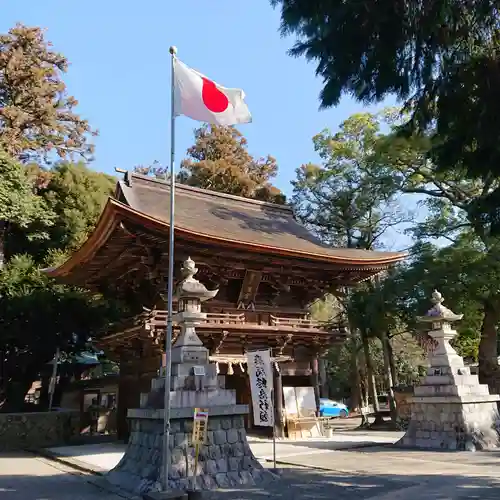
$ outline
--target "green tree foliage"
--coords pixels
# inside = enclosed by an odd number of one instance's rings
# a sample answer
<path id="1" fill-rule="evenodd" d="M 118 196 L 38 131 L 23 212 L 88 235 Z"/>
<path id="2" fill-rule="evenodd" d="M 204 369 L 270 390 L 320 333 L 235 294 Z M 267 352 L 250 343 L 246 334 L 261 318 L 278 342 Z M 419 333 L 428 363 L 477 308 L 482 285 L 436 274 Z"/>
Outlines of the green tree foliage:
<path id="1" fill-rule="evenodd" d="M 354 332 L 347 341 L 330 349 L 326 359 L 328 372 L 330 394 L 333 399 L 350 399 L 351 408 L 359 408 L 367 399 L 368 387 L 366 368 L 360 336 Z M 405 386 L 413 385 L 419 381 L 425 362 L 424 352 L 410 333 L 397 336 L 390 339 L 391 348 L 394 353 L 394 363 L 398 384 Z M 381 343 L 376 338 L 369 340 L 370 353 L 378 392 L 384 393 L 389 391 L 384 362 L 384 357 Z M 359 382 L 361 386 L 362 400 L 354 389 Z M 352 363 L 355 357 L 359 358 L 357 364 Z"/>
<path id="2" fill-rule="evenodd" d="M 104 298 L 76 289 L 56 284 L 40 271 L 40 267 L 61 264 L 71 251 L 76 250 L 90 234 L 114 185 L 112 177 L 91 170 L 83 164 L 58 163 L 49 171 L 34 165 L 22 166 L 4 155 L 0 164 L 0 197 L 2 201 L 0 213 L 6 222 L 5 238 L 7 263 L 0 273 L 0 353 L 2 364 L 4 410 L 21 409 L 24 396 L 33 381 L 39 377 L 45 365 L 52 357 L 58 346 L 64 355 L 69 355 L 83 348 L 89 337 L 96 337 L 111 322 L 117 319 L 118 306 L 111 297 Z"/>
<path id="3" fill-rule="evenodd" d="M 3 363 L 4 410 L 20 408 L 28 389 L 54 355 L 57 346 L 66 354 L 76 353 L 86 347 L 89 337 L 96 336 L 112 321 L 118 319 L 119 308 L 110 301 L 84 291 L 55 284 L 43 274 L 28 256 L 14 256 L 0 272 L 0 351 Z"/>
<path id="4" fill-rule="evenodd" d="M 5 151 L 17 158 L 24 160 L 46 158 L 52 150 L 64 159 L 70 151 L 76 151 L 83 155 L 91 153 L 94 147 L 88 143 L 88 136 L 95 133 L 87 122 L 74 112 L 77 102 L 75 98 L 67 94 L 65 85 L 60 76 L 67 71 L 68 61 L 64 56 L 52 50 L 50 43 L 45 40 L 43 30 L 37 27 L 29 27 L 18 24 L 6 34 L 0 35 L 0 144 Z"/>
<path id="5" fill-rule="evenodd" d="M 75 153 L 84 157 L 93 151 L 87 138 L 94 133 L 87 122 L 74 112 L 77 101 L 67 94 L 61 77 L 68 65 L 64 56 L 51 50 L 41 29 L 18 25 L 0 37 L 0 354 L 3 397 L 6 401 L 4 408 L 13 409 L 21 407 L 27 389 L 37 378 L 58 347 L 67 355 L 81 348 L 90 335 L 98 334 L 116 315 L 117 308 L 112 299 L 105 299 L 80 290 L 55 284 L 40 271 L 40 267 L 60 263 L 83 242 L 92 230 L 108 197 L 112 193 L 114 180 L 107 175 L 94 172 L 82 163 L 78 164 L 63 162 L 49 168 L 54 151 L 61 159 Z"/>
<path id="6" fill-rule="evenodd" d="M 51 240 L 54 244 L 52 248 L 61 249 L 68 251 L 73 251 L 80 247 L 92 231 L 109 197 L 113 195 L 116 184 L 116 179 L 106 174 L 94 171 L 81 162 L 76 164 L 63 162 L 56 165 L 50 171 L 50 181 L 45 189 L 41 190 L 40 194 L 57 217 L 56 222 L 51 229 Z"/>
<path id="7" fill-rule="evenodd" d="M 364 112 L 352 116 L 340 125 L 340 131 L 334 134 L 326 130 L 313 138 L 314 146 L 322 161 L 322 165 L 304 165 L 297 170 L 297 179 L 293 181 L 294 191 L 292 202 L 298 218 L 324 242 L 329 245 L 370 250 L 381 247 L 389 229 L 395 228 L 408 220 L 409 216 L 399 205 L 397 184 L 382 170 L 382 176 L 371 163 L 373 151 L 380 136 L 379 118 Z M 359 338 L 366 367 L 366 376 L 361 376 L 357 373 L 358 359 L 358 347 L 352 340 L 348 352 L 352 354 L 353 378 L 363 381 L 377 412 L 378 407 L 375 371 L 370 352 L 370 338 L 381 337 L 383 348 L 388 349 L 387 337 L 391 332 L 391 326 L 387 321 L 388 316 L 383 311 L 376 311 L 376 316 L 371 315 L 366 306 L 372 302 L 356 300 L 362 296 L 351 291 L 344 294 L 344 305 L 351 333 Z M 386 368 L 387 376 L 390 380 L 389 363 Z"/>
<path id="8" fill-rule="evenodd" d="M 500 375 L 497 362 L 497 326 L 500 318 L 497 313 L 500 304 L 498 262 L 499 238 L 492 234 L 491 220 L 484 217 L 484 211 L 478 207 L 486 206 L 494 193 L 500 188 L 500 178 L 493 175 L 472 179 L 465 177 L 462 171 L 443 171 L 430 161 L 427 153 L 432 146 L 430 139 L 423 136 L 401 137 L 395 131 L 379 138 L 368 169 L 373 175 L 392 180 L 399 191 L 408 194 L 416 194 L 422 197 L 421 206 L 425 208 L 427 216 L 420 222 L 415 223 L 411 229 L 418 241 L 445 239 L 451 243 L 450 249 L 455 250 L 457 245 L 461 250 L 455 257 L 463 260 L 462 264 L 467 271 L 459 267 L 448 269 L 449 273 L 456 272 L 471 282 L 462 291 L 479 307 L 483 317 L 479 350 L 479 371 L 481 382 L 489 384 L 493 391 L 500 386 Z M 447 279 L 454 279 L 450 273 Z"/>
<path id="9" fill-rule="evenodd" d="M 270 183 L 276 175 L 278 167 L 275 159 L 270 156 L 260 159 L 256 159 L 250 155 L 247 149 L 247 141 L 238 130 L 232 127 L 222 127 L 211 125 L 205 125 L 195 131 L 195 144 L 188 149 L 188 159 L 182 160 L 179 181 L 194 186 L 240 196 L 276 203 L 285 203 L 285 196 Z"/>
<path id="10" fill-rule="evenodd" d="M 36 195 L 34 182 L 24 167 L 15 161 L 0 149 L 0 268 L 4 265 L 5 240 L 9 231 L 16 229 L 23 232 L 28 240 L 48 239 L 47 228 L 53 224 L 53 216 L 44 199 Z"/>
<path id="11" fill-rule="evenodd" d="M 296 213 L 303 223 L 325 242 L 332 245 L 353 248 L 373 249 L 382 245 L 381 237 L 390 229 L 408 220 L 409 215 L 402 210 L 397 200 L 397 187 L 389 177 L 374 175 L 368 167 L 375 144 L 379 137 L 380 127 L 378 117 L 367 113 L 360 113 L 352 116 L 340 125 L 340 131 L 334 134 L 328 130 L 324 130 L 313 138 L 314 147 L 323 162 L 321 166 L 311 164 L 303 165 L 296 170 L 297 178 L 292 183 L 294 190 L 292 202 Z"/>
<path id="12" fill-rule="evenodd" d="M 420 243 L 413 249 L 411 262 L 399 268 L 397 273 L 387 285 L 393 290 L 391 299 L 400 312 L 409 330 L 418 335 L 422 334 L 422 325 L 417 325 L 416 316 L 424 314 L 431 307 L 430 298 L 433 290 L 438 289 L 444 296 L 446 305 L 453 310 L 464 315 L 464 319 L 456 325 L 459 335 L 453 342 L 459 354 L 471 361 L 477 361 L 479 357 L 479 348 L 482 335 L 484 335 L 485 303 L 491 294 L 490 285 L 499 281 L 499 262 L 493 263 L 478 249 L 474 241 L 465 236 L 457 242 L 445 247 L 440 247 L 427 243 Z M 496 358 L 496 347 L 490 357 Z M 429 338 L 424 334 L 424 340 Z"/>
<path id="13" fill-rule="evenodd" d="M 498 139 L 500 124 L 500 88 L 498 84 L 500 72 L 500 27 L 497 1 L 475 0 L 468 2 L 457 0 L 420 1 L 385 0 L 370 4 L 351 0 L 271 0 L 272 4 L 281 8 L 282 34 L 296 36 L 297 41 L 290 54 L 302 56 L 317 63 L 317 74 L 323 78 L 324 84 L 320 99 L 323 107 L 335 106 L 345 92 L 365 103 L 378 102 L 391 94 L 404 103 L 410 115 L 406 129 L 423 134 L 432 129 L 432 146 L 429 153 L 440 170 L 486 180 L 500 175 L 500 145 Z M 495 189 L 488 198 L 489 203 L 477 208 L 494 222 L 495 232 L 499 229 L 500 189 Z"/>
<path id="14" fill-rule="evenodd" d="M 29 253 L 37 263 L 53 264 L 65 260 L 69 254 L 81 246 L 93 229 L 108 199 L 113 193 L 116 182 L 114 178 L 106 174 L 94 171 L 81 162 L 74 164 L 60 161 L 48 170 L 33 164 L 24 169 L 33 202 L 30 206 L 36 209 L 39 215 L 35 225 L 29 225 L 30 233 L 18 225 L 6 234 L 6 256 Z M 32 232 L 35 228 L 39 231 L 34 239 Z M 41 206 L 44 210 L 38 210 L 36 206 Z M 39 219 L 43 214 L 45 219 Z"/>
<path id="15" fill-rule="evenodd" d="M 372 214 L 392 207 L 385 204 L 404 195 L 418 195 L 423 216 L 410 222 L 409 232 L 417 241 L 407 262 L 376 282 L 363 284 L 348 295 L 346 306 L 352 329 L 360 340 L 378 338 L 390 350 L 395 340 L 410 333 L 423 346 L 429 347 L 429 338 L 415 319 L 430 308 L 431 292 L 437 288 L 444 294 L 448 306 L 457 312 L 465 314 L 465 318 L 458 326 L 459 335 L 454 344 L 460 354 L 471 360 L 479 359 L 481 380 L 497 391 L 497 328 L 500 321 L 498 240 L 491 236 L 490 225 L 475 208 L 499 187 L 499 180 L 493 176 L 488 179 L 468 179 L 460 172 L 442 171 L 430 161 L 428 153 L 433 144 L 429 136 L 404 137 L 396 133 L 398 111 L 376 115 L 354 115 L 343 124 L 337 134 L 324 133 L 314 138 L 323 166 L 299 168 L 293 200 L 303 221 L 325 241 L 331 244 L 371 248 L 365 234 L 372 235 L 377 231 L 367 231 L 360 208 L 367 201 L 373 203 Z M 346 137 L 347 124 L 360 126 L 362 141 L 355 141 L 356 149 Z M 396 362 L 397 355 L 393 351 L 391 373 L 393 381 L 400 381 Z M 374 340 L 370 340 L 370 351 L 374 352 Z M 387 132 L 381 133 L 382 125 L 389 126 Z M 345 183 L 354 179 L 359 183 Z M 377 371 L 375 360 L 372 371 Z"/>

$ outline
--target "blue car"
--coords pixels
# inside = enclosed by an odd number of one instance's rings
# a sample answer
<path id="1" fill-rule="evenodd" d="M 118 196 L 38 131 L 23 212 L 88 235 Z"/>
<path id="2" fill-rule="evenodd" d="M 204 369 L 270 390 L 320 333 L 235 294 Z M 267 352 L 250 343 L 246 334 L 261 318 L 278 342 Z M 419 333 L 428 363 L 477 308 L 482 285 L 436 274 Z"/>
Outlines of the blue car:
<path id="1" fill-rule="evenodd" d="M 319 412 L 321 417 L 339 418 L 344 418 L 348 417 L 349 411 L 345 404 L 328 399 L 321 398 L 320 401 Z"/>

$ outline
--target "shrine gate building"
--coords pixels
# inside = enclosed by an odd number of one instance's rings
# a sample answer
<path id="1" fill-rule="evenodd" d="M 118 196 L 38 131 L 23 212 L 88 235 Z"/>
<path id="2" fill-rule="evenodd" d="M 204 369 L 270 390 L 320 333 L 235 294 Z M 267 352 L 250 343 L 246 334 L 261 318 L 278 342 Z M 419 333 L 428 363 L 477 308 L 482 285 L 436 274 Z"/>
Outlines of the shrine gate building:
<path id="1" fill-rule="evenodd" d="M 180 279 L 181 263 L 189 257 L 194 260 L 199 271 L 196 277 L 210 289 L 220 288 L 217 296 L 202 305 L 208 319 L 197 328 L 198 335 L 210 352 L 211 360 L 219 364 L 220 373 L 227 374 L 228 388 L 236 389 L 238 403 L 251 405 L 249 382 L 245 372 L 245 351 L 269 347 L 279 368 L 275 370 L 276 408 L 279 425 L 282 433 L 282 386 L 313 386 L 319 397 L 318 358 L 332 343 L 342 341 L 348 333 L 342 325 L 322 324 L 308 318 L 308 305 L 329 291 L 354 285 L 383 271 L 404 258 L 405 254 L 326 247 L 296 221 L 291 208 L 177 184 L 175 204 L 175 280 Z M 117 185 L 114 197 L 109 199 L 93 232 L 85 243 L 60 267 L 48 270 L 48 274 L 61 282 L 76 285 L 125 300 L 133 312 L 103 338 L 99 343 L 110 358 L 116 360 L 120 367 L 117 422 L 119 437 L 127 438 L 126 414 L 128 409 L 140 407 L 141 394 L 149 391 L 151 378 L 156 375 L 162 364 L 166 317 L 165 305 L 168 256 L 170 186 L 162 180 L 127 172 Z M 251 412 L 246 425 L 252 429 Z M 174 324 L 174 340 L 178 331 Z"/>

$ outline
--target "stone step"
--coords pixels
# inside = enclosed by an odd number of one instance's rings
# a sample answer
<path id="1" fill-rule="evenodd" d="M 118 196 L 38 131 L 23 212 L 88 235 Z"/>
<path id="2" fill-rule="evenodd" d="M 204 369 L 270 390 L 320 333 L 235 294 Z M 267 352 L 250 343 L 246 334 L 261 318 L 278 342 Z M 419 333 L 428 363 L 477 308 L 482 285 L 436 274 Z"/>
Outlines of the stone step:
<path id="1" fill-rule="evenodd" d="M 156 377 L 151 380 L 151 390 L 160 390 L 164 388 L 165 384 L 165 377 Z M 226 384 L 225 375 L 218 375 L 215 383 L 217 387 L 224 388 Z M 173 383 L 172 387 L 171 385 L 171 390 L 174 390 L 183 386 L 179 383 L 176 387 L 176 381 L 180 381 L 179 377 L 174 376 L 172 377 Z"/>
<path id="2" fill-rule="evenodd" d="M 483 384 L 479 384 L 475 385 L 423 385 L 415 387 L 414 392 L 414 396 L 453 396 L 488 395 L 489 391 L 488 386 Z"/>
<path id="3" fill-rule="evenodd" d="M 463 374 L 450 374 L 446 375 L 428 375 L 423 381 L 422 385 L 468 385 L 472 386 L 479 385 L 479 379 L 477 375 Z"/>
<path id="4" fill-rule="evenodd" d="M 227 389 L 219 389 L 208 391 L 170 391 L 170 401 L 171 407 L 179 408 L 194 407 L 223 406 L 226 405 L 236 405 L 236 391 Z M 153 391 L 148 394 L 145 393 L 141 394 L 141 408 L 151 408 L 156 409 L 163 408 L 164 404 L 164 394 L 162 389 L 158 391 Z"/>

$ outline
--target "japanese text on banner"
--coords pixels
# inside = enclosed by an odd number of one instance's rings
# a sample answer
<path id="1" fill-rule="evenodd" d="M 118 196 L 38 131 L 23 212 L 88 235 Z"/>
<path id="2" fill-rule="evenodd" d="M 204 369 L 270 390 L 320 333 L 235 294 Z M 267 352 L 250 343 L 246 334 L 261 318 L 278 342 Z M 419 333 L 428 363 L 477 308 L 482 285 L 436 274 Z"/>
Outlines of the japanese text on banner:
<path id="1" fill-rule="evenodd" d="M 274 416 L 272 398 L 273 381 L 270 350 L 264 350 L 262 351 L 247 352 L 248 372 L 250 380 L 254 421 L 254 425 L 261 426 L 274 426 Z"/>

